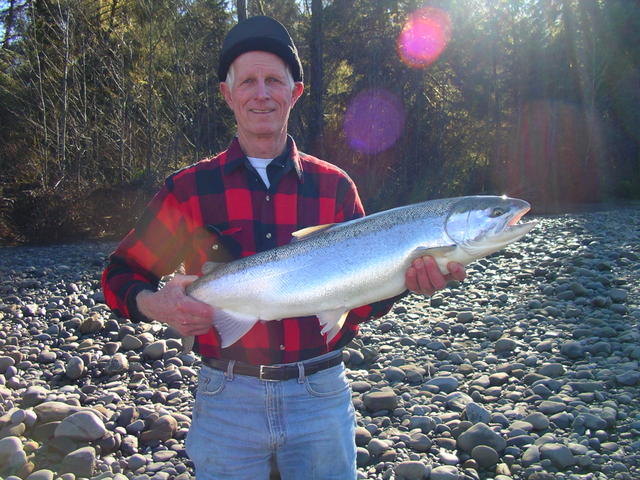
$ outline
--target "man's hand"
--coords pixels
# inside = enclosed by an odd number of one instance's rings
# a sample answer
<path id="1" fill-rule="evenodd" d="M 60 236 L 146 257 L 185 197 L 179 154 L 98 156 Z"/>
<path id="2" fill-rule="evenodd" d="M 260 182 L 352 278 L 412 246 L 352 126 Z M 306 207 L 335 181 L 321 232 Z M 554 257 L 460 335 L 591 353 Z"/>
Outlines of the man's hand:
<path id="1" fill-rule="evenodd" d="M 432 295 L 437 291 L 443 289 L 449 281 L 454 280 L 461 281 L 465 279 L 466 275 L 464 268 L 461 264 L 455 262 L 451 262 L 446 266 L 451 274 L 445 275 L 442 274 L 434 259 L 430 256 L 425 256 L 414 260 L 412 264 L 407 270 L 405 276 L 406 287 L 413 292 L 428 295 Z"/>
<path id="2" fill-rule="evenodd" d="M 213 307 L 187 296 L 184 289 L 199 277 L 196 276 L 176 275 L 157 292 L 141 291 L 136 298 L 138 308 L 141 313 L 150 318 L 167 324 L 175 328 L 183 336 L 199 335 L 207 333 L 212 326 L 214 311 Z"/>

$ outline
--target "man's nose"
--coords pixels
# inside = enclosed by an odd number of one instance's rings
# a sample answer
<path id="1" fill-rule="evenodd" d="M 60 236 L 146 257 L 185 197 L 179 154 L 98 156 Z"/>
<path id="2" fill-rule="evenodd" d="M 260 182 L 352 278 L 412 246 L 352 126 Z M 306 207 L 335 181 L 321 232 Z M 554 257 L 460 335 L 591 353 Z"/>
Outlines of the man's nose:
<path id="1" fill-rule="evenodd" d="M 260 79 L 257 83 L 257 87 L 256 96 L 259 98 L 267 98 L 269 97 L 269 93 L 267 85 L 265 81 Z"/>

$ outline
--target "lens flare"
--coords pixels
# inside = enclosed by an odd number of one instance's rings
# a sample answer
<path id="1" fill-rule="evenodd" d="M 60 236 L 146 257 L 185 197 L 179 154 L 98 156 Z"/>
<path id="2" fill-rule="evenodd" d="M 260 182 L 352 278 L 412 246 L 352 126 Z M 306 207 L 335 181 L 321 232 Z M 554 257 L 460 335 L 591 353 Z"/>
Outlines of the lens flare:
<path id="1" fill-rule="evenodd" d="M 526 198 L 535 208 L 537 212 L 558 212 L 572 208 L 577 205 L 600 202 L 611 178 L 607 169 L 606 150 L 603 133 L 604 127 L 597 115 L 582 106 L 555 100 L 537 100 L 524 103 L 513 123 L 516 127 L 498 151 L 498 158 L 493 165 L 494 182 L 508 190 L 511 195 Z"/>
<path id="2" fill-rule="evenodd" d="M 424 68 L 435 62 L 445 49 L 451 37 L 451 19 L 446 11 L 432 7 L 424 7 L 411 14 L 405 24 L 398 38 L 397 43 L 398 54 L 404 63 L 413 68 Z"/>
<path id="3" fill-rule="evenodd" d="M 381 152 L 392 146 L 400 136 L 404 126 L 405 115 L 403 105 L 396 96 L 387 90 L 374 88 L 364 90 L 355 96 L 345 114 L 343 127 L 350 147 L 360 153 L 373 154 Z"/>

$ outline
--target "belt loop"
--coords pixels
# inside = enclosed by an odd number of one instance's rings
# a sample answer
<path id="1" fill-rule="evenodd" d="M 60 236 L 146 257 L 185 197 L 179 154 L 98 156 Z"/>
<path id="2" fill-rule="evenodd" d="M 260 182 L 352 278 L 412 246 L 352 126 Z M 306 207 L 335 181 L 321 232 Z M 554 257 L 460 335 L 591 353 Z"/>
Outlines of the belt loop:
<path id="1" fill-rule="evenodd" d="M 296 364 L 298 368 L 299 375 L 298 376 L 298 383 L 302 384 L 305 380 L 305 368 L 303 362 L 297 362 Z"/>
<path id="2" fill-rule="evenodd" d="M 227 366 L 227 369 L 225 375 L 228 381 L 233 381 L 234 377 L 233 371 L 236 361 L 234 360 L 230 360 Z"/>

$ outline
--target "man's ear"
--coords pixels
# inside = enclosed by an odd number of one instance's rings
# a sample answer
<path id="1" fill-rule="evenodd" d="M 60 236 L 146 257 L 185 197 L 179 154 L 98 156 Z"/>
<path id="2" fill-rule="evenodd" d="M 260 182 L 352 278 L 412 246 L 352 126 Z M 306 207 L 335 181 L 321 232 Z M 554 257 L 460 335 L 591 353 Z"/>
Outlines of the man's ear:
<path id="1" fill-rule="evenodd" d="M 304 84 L 301 82 L 296 82 L 295 81 L 294 86 L 292 93 L 292 107 L 296 103 L 301 96 L 304 90 Z"/>
<path id="2" fill-rule="evenodd" d="M 219 85 L 220 90 L 229 108 L 233 110 L 231 95 L 230 89 L 227 83 L 222 81 Z"/>

